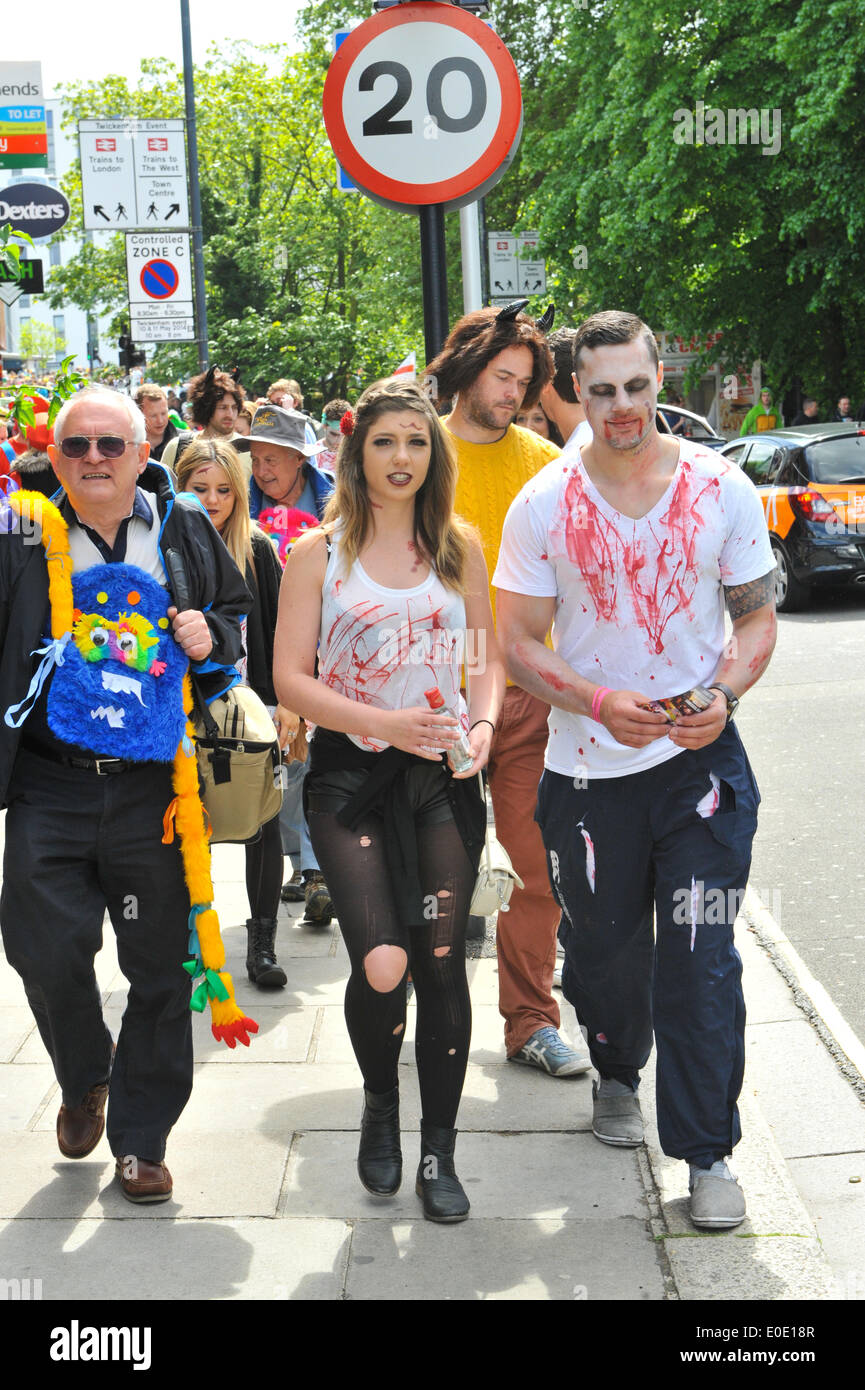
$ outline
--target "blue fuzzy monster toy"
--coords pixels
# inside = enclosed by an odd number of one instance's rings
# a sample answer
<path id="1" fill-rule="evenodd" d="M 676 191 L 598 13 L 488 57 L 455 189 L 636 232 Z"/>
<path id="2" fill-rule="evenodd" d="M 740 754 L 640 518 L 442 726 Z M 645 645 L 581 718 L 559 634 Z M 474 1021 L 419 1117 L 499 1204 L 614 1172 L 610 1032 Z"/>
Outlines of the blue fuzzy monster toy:
<path id="1" fill-rule="evenodd" d="M 91 750 L 101 756 L 138 761 L 173 762 L 185 729 L 181 684 L 189 661 L 173 637 L 167 611 L 172 599 L 151 575 L 135 566 L 117 563 L 89 568 L 72 577 L 74 611 L 71 638 L 54 673 L 47 705 L 48 726 L 59 739 Z"/>

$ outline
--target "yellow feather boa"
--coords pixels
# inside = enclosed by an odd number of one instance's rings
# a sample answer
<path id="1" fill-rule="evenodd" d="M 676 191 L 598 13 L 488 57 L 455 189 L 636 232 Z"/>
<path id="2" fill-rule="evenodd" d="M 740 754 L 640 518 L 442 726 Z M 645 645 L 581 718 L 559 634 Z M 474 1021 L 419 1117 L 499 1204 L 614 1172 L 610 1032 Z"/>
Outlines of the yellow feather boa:
<path id="1" fill-rule="evenodd" d="M 191 941 L 199 948 L 189 952 L 198 958 L 184 966 L 191 974 L 204 976 L 193 995 L 192 1007 L 199 1011 L 210 1002 L 213 1035 L 233 1049 L 238 1040 L 248 1047 L 249 1035 L 258 1031 L 258 1025 L 244 1014 L 236 1002 L 231 975 L 225 969 L 225 957 L 218 916 L 213 907 L 213 890 L 210 866 L 209 834 L 199 791 L 198 769 L 194 746 L 194 730 L 189 718 L 193 703 L 191 681 L 187 672 L 183 685 L 184 711 L 187 715 L 185 735 L 175 754 L 172 779 L 175 796 L 165 814 L 163 843 L 172 843 L 176 828 L 190 900 Z M 8 495 L 7 502 L 22 520 L 39 529 L 48 570 L 52 638 L 59 639 L 72 630 L 73 621 L 72 563 L 70 554 L 67 524 L 53 503 L 40 493 L 19 490 Z"/>

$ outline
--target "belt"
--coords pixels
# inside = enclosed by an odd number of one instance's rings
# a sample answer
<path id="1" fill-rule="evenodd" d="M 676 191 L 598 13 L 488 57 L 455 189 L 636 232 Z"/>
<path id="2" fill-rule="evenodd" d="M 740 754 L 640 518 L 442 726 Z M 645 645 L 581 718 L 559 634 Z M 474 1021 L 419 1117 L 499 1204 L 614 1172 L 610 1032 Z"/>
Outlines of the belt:
<path id="1" fill-rule="evenodd" d="M 23 737 L 22 744 L 24 750 L 40 758 L 62 765 L 80 770 L 94 771 L 101 776 L 106 776 L 141 767 L 145 764 L 114 758 L 99 758 L 91 759 L 64 755 L 47 746 Z"/>

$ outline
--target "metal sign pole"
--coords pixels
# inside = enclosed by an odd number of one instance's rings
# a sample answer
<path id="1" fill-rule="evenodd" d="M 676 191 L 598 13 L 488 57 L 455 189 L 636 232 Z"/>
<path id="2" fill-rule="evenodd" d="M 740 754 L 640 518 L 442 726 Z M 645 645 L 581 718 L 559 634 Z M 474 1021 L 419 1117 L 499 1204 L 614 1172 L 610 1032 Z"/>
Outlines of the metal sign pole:
<path id="1" fill-rule="evenodd" d="M 430 362 L 439 352 L 448 334 L 448 313 L 447 270 L 444 225 L 444 210 L 442 204 L 429 204 L 418 207 L 419 216 L 426 361 Z"/>
<path id="2" fill-rule="evenodd" d="M 180 0 L 188 157 L 193 249 L 194 295 L 196 310 L 199 368 L 203 372 L 209 367 L 209 350 L 205 290 L 202 223 L 198 168 L 197 138 L 189 8 L 189 0 Z"/>
<path id="3" fill-rule="evenodd" d="M 483 300 L 479 229 L 479 204 L 475 202 L 460 209 L 460 219 L 464 314 L 482 308 Z"/>

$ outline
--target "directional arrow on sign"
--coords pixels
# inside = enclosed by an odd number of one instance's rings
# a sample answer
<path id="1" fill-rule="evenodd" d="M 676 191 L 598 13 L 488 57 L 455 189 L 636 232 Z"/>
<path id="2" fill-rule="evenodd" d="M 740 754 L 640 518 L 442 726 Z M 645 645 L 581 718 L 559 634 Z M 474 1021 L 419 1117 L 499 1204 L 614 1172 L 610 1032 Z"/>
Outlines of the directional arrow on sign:
<path id="1" fill-rule="evenodd" d="M 102 218 L 108 222 L 110 222 L 110 219 L 104 211 L 103 207 L 100 205 L 93 205 L 93 211 L 95 215 L 97 214 L 101 216 Z"/>
<path id="2" fill-rule="evenodd" d="M 180 212 L 180 204 L 175 202 L 170 207 L 168 211 L 165 216 L 165 220 L 167 220 L 173 215 Z"/>

